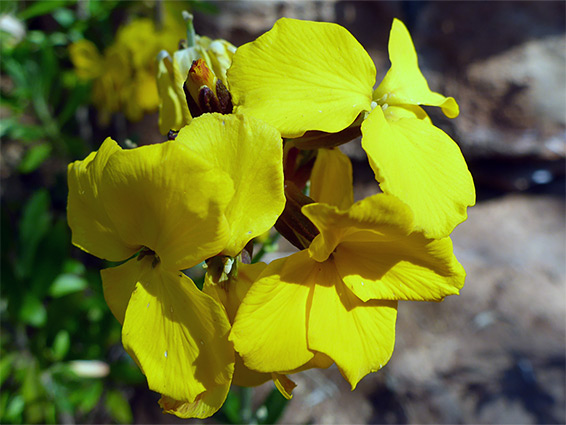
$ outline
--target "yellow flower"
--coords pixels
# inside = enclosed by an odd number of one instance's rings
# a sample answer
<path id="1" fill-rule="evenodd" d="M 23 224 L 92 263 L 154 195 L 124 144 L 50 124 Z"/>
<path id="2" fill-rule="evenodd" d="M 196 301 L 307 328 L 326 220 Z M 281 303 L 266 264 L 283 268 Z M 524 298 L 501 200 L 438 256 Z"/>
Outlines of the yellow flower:
<path id="1" fill-rule="evenodd" d="M 429 240 L 420 232 L 415 230 L 410 208 L 391 195 L 378 194 L 361 201 L 344 210 L 322 203 L 314 203 L 302 207 L 302 211 L 320 231 L 308 248 L 283 259 L 274 261 L 266 267 L 248 291 L 237 313 L 230 336 L 236 350 L 242 357 L 246 366 L 257 371 L 286 373 L 314 362 L 322 362 L 326 357 L 334 362 L 353 388 L 367 374 L 377 370 L 387 363 L 393 351 L 398 300 L 416 300 L 439 301 L 448 295 L 456 294 L 463 285 L 465 273 L 453 254 L 450 239 Z"/>
<path id="2" fill-rule="evenodd" d="M 237 112 L 253 115 L 277 127 L 285 138 L 300 138 L 306 131 L 315 130 L 332 133 L 340 132 L 351 126 L 361 126 L 362 145 L 383 191 L 396 196 L 411 207 L 414 213 L 415 226 L 429 237 L 443 237 L 449 235 L 455 226 L 467 218 L 466 207 L 475 204 L 475 193 L 472 179 L 458 146 L 441 130 L 434 126 L 420 105 L 440 106 L 448 117 L 458 116 L 458 107 L 453 98 L 443 96 L 430 90 L 418 67 L 417 57 L 410 35 L 400 20 L 394 20 L 389 41 L 389 54 L 392 66 L 377 89 L 373 90 L 376 77 L 376 69 L 369 55 L 347 30 L 337 24 L 303 21 L 284 18 L 279 20 L 271 30 L 254 41 L 239 48 L 233 59 L 233 64 L 228 73 L 229 86 Z"/>
<path id="3" fill-rule="evenodd" d="M 159 95 L 159 126 L 161 134 L 167 134 L 169 130 L 177 130 L 190 123 L 192 117 L 187 100 L 187 95 L 184 88 L 189 72 L 195 61 L 200 60 L 204 61 L 204 65 L 226 88 L 227 84 L 226 71 L 230 66 L 236 47 L 222 39 L 215 40 L 195 34 L 192 24 L 192 15 L 185 13 L 184 16 L 187 22 L 188 47 L 174 52 L 172 57 L 167 51 L 160 51 L 158 58 L 158 67 L 157 76 Z M 193 93 L 193 88 L 198 94 L 201 84 L 188 85 L 193 99 L 197 100 L 198 96 Z M 215 80 L 209 88 L 216 93 L 216 82 Z"/>
<path id="4" fill-rule="evenodd" d="M 325 203 L 336 206 L 340 209 L 347 209 L 354 203 L 352 165 L 350 159 L 337 148 L 328 149 L 322 148 L 318 149 L 311 175 L 310 197 L 317 202 Z"/>
<path id="5" fill-rule="evenodd" d="M 108 137 L 97 152 L 92 153 L 84 160 L 69 164 L 68 222 L 72 230 L 72 240 L 75 245 L 96 256 L 113 261 L 127 261 L 119 266 L 103 270 L 102 275 L 105 299 L 114 315 L 123 325 L 122 343 L 146 376 L 149 388 L 162 394 L 162 404 L 166 410 L 188 417 L 207 417 L 214 413 L 223 403 L 231 383 L 234 370 L 234 351 L 227 338 L 230 327 L 230 321 L 223 306 L 208 295 L 198 290 L 192 281 L 180 272 L 218 254 L 236 256 L 250 240 L 271 228 L 284 206 L 281 158 L 281 138 L 275 129 L 255 119 L 232 115 L 207 114 L 195 120 L 179 134 L 178 140 L 124 151 Z M 266 182 L 258 186 L 251 178 Z"/>
<path id="6" fill-rule="evenodd" d="M 178 32 L 178 27 L 173 31 L 157 31 L 154 24 L 150 19 L 139 18 L 118 29 L 115 42 L 101 54 L 93 43 L 87 40 L 81 40 L 70 45 L 70 56 L 79 77 L 88 80 L 93 80 L 92 102 L 99 111 L 101 121 L 107 123 L 113 113 L 123 112 L 128 119 L 132 121 L 140 120 L 146 112 L 155 111 L 158 105 L 158 95 L 155 75 L 156 71 L 155 58 L 158 52 L 164 48 L 173 48 L 182 34 Z"/>

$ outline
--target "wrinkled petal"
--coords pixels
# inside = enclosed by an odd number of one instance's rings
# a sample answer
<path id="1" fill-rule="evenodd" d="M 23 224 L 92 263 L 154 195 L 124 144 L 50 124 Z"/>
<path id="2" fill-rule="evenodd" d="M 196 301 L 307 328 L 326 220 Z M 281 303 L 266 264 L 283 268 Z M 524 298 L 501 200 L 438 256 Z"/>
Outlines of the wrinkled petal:
<path id="1" fill-rule="evenodd" d="M 194 402 L 179 401 L 167 396 L 161 396 L 159 403 L 165 413 L 173 414 L 181 418 L 197 418 L 201 419 L 209 417 L 219 410 L 225 401 L 231 385 L 227 384 L 214 387 L 197 396 Z"/>
<path id="2" fill-rule="evenodd" d="M 437 238 L 449 235 L 454 227 L 467 218 L 467 207 L 475 204 L 475 191 L 472 178 L 458 145 L 443 131 L 427 122 L 416 118 L 401 118 L 397 120 L 386 120 L 383 111 L 378 106 L 362 123 L 362 147 L 366 151 L 372 168 L 383 192 L 395 195 L 412 208 L 416 230 L 423 230 L 428 237 Z"/>
<path id="3" fill-rule="evenodd" d="M 306 251 L 302 251 L 289 257 L 274 261 L 268 266 L 249 290 L 238 311 L 230 336 L 236 350 L 242 357 L 247 367 L 262 372 L 284 372 L 300 367 L 312 358 L 314 354 L 307 348 L 307 312 L 310 302 L 309 297 L 313 284 L 307 279 L 316 265 L 310 260 Z"/>
<path id="4" fill-rule="evenodd" d="M 191 267 L 216 254 L 224 247 L 229 235 L 229 229 L 223 212 L 234 193 L 231 180 L 223 171 L 208 164 L 183 145 L 173 142 L 144 146 L 134 149 L 117 151 L 109 160 L 103 172 L 100 183 L 103 203 L 108 214 L 114 224 L 118 235 L 129 246 L 147 247 L 156 253 L 167 269 L 180 270 Z"/>
<path id="5" fill-rule="evenodd" d="M 349 208 L 354 203 L 352 165 L 350 159 L 337 148 L 331 149 L 318 149 L 317 156 L 313 167 L 311 176 L 310 197 L 316 201 L 332 205 L 344 210 Z"/>
<path id="6" fill-rule="evenodd" d="M 73 244 L 95 256 L 112 261 L 121 261 L 131 256 L 140 249 L 137 243 L 128 244 L 120 238 L 115 224 L 107 214 L 100 196 L 101 177 L 109 158 L 122 149 L 111 138 L 107 138 L 101 146 L 98 152 L 94 152 L 82 161 L 76 161 L 68 165 L 68 184 L 69 188 L 67 212 L 67 220 L 72 232 L 72 240 Z"/>
<path id="7" fill-rule="evenodd" d="M 454 98 L 444 96 L 430 90 L 427 82 L 419 68 L 417 55 L 410 35 L 404 24 L 399 19 L 394 19 L 390 35 L 388 48 L 391 67 L 381 83 L 374 92 L 373 98 L 380 103 L 386 103 L 390 105 L 422 105 L 439 106 L 447 117 L 454 118 L 459 115 L 459 108 Z"/>
<path id="8" fill-rule="evenodd" d="M 206 114 L 193 120 L 190 126 L 183 128 L 176 138 L 176 142 L 183 144 L 209 164 L 225 172 L 233 184 L 235 191 L 225 211 L 226 218 L 230 226 L 230 237 L 222 252 L 226 255 L 234 256 L 241 252 L 248 241 L 270 229 L 274 224 L 283 210 L 285 202 L 282 163 L 282 143 L 279 133 L 272 127 L 254 118 L 234 115 Z"/>
<path id="9" fill-rule="evenodd" d="M 395 326 L 398 302 L 373 300 L 365 303 L 348 290 L 341 280 L 332 262 L 328 261 L 319 265 L 308 322 L 308 345 L 310 349 L 324 353 L 335 361 L 341 373 L 354 389 L 359 381 L 367 374 L 381 369 L 389 360 L 393 351 L 395 339 Z"/>
<path id="10" fill-rule="evenodd" d="M 417 232 L 407 236 L 391 239 L 375 238 L 372 242 L 360 234 L 353 234 L 340 243 L 334 254 L 335 263 L 339 274 L 347 286 L 364 302 L 370 299 L 395 300 L 440 301 L 446 296 L 458 294 L 464 283 L 465 271 L 454 256 L 451 240 L 447 238 L 436 240 L 427 239 Z"/>
<path id="11" fill-rule="evenodd" d="M 240 113 L 253 115 L 276 127 L 284 137 L 298 137 L 308 130 L 319 130 L 329 132 L 338 132 L 351 124 L 361 111 L 369 110 L 372 99 L 372 87 L 375 82 L 376 70 L 371 58 L 354 37 L 344 28 L 336 24 L 305 21 L 283 18 L 278 20 L 272 29 L 254 41 L 238 48 L 233 58 L 233 65 L 228 71 L 228 80 L 234 103 Z"/>
<path id="12" fill-rule="evenodd" d="M 227 338 L 230 327 L 227 316 L 222 306 L 198 289 L 191 280 L 181 273 L 165 271 L 160 265 L 154 268 L 151 259 L 146 258 L 139 262 L 144 269 L 131 296 L 126 312 L 122 332 L 122 340 L 124 347 L 136 361 L 147 378 L 150 389 L 179 401 L 193 402 L 200 394 L 217 386 L 230 385 L 234 366 L 234 352 Z"/>
<path id="13" fill-rule="evenodd" d="M 408 235 L 412 229 L 412 214 L 408 207 L 396 198 L 385 194 L 377 194 L 359 201 L 347 210 L 340 210 L 335 207 L 320 203 L 308 204 L 302 208 L 302 212 L 313 222 L 320 232 L 311 243 L 308 250 L 313 259 L 320 262 L 325 261 L 336 248 L 349 234 L 365 230 L 371 231 L 375 236 L 370 235 L 369 238 L 376 238 L 380 236 L 385 240 L 391 236 Z"/>

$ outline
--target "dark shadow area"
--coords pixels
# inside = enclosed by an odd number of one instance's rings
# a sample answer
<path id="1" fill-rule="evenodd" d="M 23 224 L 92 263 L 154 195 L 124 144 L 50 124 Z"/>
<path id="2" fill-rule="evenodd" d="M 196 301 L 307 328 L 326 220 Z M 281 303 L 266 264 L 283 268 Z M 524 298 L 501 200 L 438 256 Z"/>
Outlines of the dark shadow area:
<path id="1" fill-rule="evenodd" d="M 487 158 L 479 158 L 467 162 L 475 183 L 478 202 L 502 196 L 511 193 L 545 194 L 564 198 L 566 192 L 566 164 L 562 159 L 552 160 L 545 160 L 529 157 L 498 157 L 494 156 Z"/>

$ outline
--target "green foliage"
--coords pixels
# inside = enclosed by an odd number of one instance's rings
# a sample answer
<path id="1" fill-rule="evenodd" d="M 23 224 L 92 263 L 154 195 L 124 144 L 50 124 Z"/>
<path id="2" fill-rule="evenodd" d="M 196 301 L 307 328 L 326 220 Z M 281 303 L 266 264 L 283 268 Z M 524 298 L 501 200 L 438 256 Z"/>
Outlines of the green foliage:
<path id="1" fill-rule="evenodd" d="M 4 1 L 0 2 L 0 14 L 8 16 L 21 26 L 22 32 L 7 33 L 0 30 L 1 72 L 0 97 L 0 135 L 3 153 L 2 179 L 0 280 L 0 423 L 56 423 L 65 422 L 132 423 L 134 418 L 129 398 L 134 387 L 147 391 L 146 380 L 130 357 L 125 354 L 120 344 L 121 328 L 105 304 L 99 272 L 102 263 L 72 246 L 70 231 L 66 222 L 66 167 L 69 162 L 83 157 L 98 146 L 89 139 L 97 130 L 88 108 L 91 86 L 76 77 L 69 58 L 68 45 L 85 37 L 92 40 L 102 49 L 111 43 L 117 21 L 124 18 L 129 8 L 136 7 L 141 3 L 112 0 L 91 0 L 87 2 L 72 0 Z M 268 423 L 277 421 L 287 401 L 274 389 L 257 412 L 251 412 L 251 390 L 236 389 L 231 392 L 218 418 L 227 423 L 257 422 Z M 212 2 L 197 1 L 191 3 L 195 9 L 212 13 L 218 10 Z M 265 240 L 260 255 L 273 249 L 277 242 L 272 238 Z M 9 151 L 16 155 L 3 155 Z"/>
<path id="2" fill-rule="evenodd" d="M 102 294 L 98 263 L 85 267 L 77 249 L 72 247 L 70 233 L 66 221 L 66 163 L 82 157 L 92 149 L 87 139 L 78 137 L 86 123 L 77 121 L 80 110 L 85 110 L 90 94 L 90 86 L 79 81 L 72 69 L 68 55 L 68 45 L 91 32 L 108 30 L 109 42 L 112 32 L 109 17 L 119 6 L 118 2 L 90 1 L 85 11 L 74 1 L 49 1 L 21 2 L 1 1 L 0 10 L 23 28 L 22 34 L 0 32 L 2 86 L 0 90 L 2 109 L 0 128 L 3 150 L 20 153 L 3 165 L 3 187 L 1 211 L 0 310 L 0 423 L 15 423 L 106 422 L 132 423 L 133 415 L 122 389 L 143 383 L 144 377 L 132 360 L 123 353 L 120 342 L 120 325 L 111 315 Z M 76 367 L 76 360 L 90 362 L 91 372 Z M 114 352 L 112 368 L 103 363 Z M 47 21 L 50 32 L 41 30 Z"/>
<path id="3" fill-rule="evenodd" d="M 241 424 L 245 423 L 254 424 L 272 424 L 277 422 L 281 417 L 284 411 L 287 406 L 288 400 L 283 397 L 279 391 L 274 387 L 259 407 L 254 412 L 251 405 L 253 388 L 237 387 L 233 386 L 229 393 L 225 402 L 221 409 L 213 417 L 221 423 L 236 424 Z"/>
<path id="4" fill-rule="evenodd" d="M 104 405 L 111 415 L 113 420 L 117 423 L 132 423 L 133 419 L 133 415 L 129 404 L 127 400 L 122 393 L 116 390 L 107 392 Z"/>

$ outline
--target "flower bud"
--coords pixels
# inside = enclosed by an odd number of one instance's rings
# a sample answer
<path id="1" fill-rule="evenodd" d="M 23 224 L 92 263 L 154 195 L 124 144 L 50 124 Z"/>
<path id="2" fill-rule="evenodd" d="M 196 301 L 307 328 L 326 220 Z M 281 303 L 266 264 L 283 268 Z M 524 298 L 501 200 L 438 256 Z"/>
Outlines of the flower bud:
<path id="1" fill-rule="evenodd" d="M 170 129 L 177 130 L 190 123 L 192 118 L 206 112 L 215 112 L 228 113 L 232 112 L 232 105 L 231 96 L 226 87 L 227 83 L 226 72 L 230 66 L 236 47 L 224 40 L 213 40 L 207 37 L 198 35 L 194 31 L 192 14 L 183 13 L 187 26 L 187 39 L 183 41 L 182 48 L 173 53 L 172 57 L 165 52 L 158 57 L 159 68 L 158 81 L 160 104 L 159 126 L 161 134 L 167 134 Z M 194 63 L 200 61 L 204 62 L 193 68 Z M 189 75 L 192 69 L 193 76 Z"/>
<path id="2" fill-rule="evenodd" d="M 187 80 L 185 81 L 184 88 L 188 106 L 193 117 L 209 112 L 215 112 L 227 114 L 232 112 L 232 103 L 230 94 L 220 79 L 212 72 L 203 59 L 197 59 L 192 65 L 189 71 Z"/>

